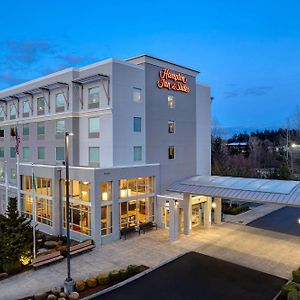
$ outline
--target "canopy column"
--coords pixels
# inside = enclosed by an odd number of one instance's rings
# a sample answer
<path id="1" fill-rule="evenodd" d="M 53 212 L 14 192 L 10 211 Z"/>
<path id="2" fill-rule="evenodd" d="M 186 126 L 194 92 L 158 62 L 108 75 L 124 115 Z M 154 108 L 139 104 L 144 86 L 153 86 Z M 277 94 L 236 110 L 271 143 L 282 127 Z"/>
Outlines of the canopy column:
<path id="1" fill-rule="evenodd" d="M 184 218 L 184 234 L 188 235 L 190 233 L 192 226 L 192 222 L 191 224 L 192 218 L 192 203 L 190 195 L 191 194 L 185 193 L 183 195 L 183 200 Z"/>
<path id="2" fill-rule="evenodd" d="M 207 197 L 207 201 L 205 202 L 204 203 L 204 226 L 207 227 L 211 225 L 211 215 L 212 205 L 212 201 L 211 197 Z"/>
<path id="3" fill-rule="evenodd" d="M 169 236 L 170 240 L 177 240 L 178 238 L 179 232 L 178 227 L 179 229 L 179 208 L 178 201 L 173 199 L 170 199 L 169 202 L 170 217 L 169 230 Z"/>
<path id="4" fill-rule="evenodd" d="M 216 198 L 214 198 L 215 207 L 214 210 L 214 221 L 216 224 L 220 224 L 222 221 L 222 198 L 218 197 Z"/>

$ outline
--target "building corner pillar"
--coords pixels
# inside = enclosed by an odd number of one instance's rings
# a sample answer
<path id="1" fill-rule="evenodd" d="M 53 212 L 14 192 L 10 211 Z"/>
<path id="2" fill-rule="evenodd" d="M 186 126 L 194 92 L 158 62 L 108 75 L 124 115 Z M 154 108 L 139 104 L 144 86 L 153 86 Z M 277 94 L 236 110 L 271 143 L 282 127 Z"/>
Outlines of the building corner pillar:
<path id="1" fill-rule="evenodd" d="M 183 200 L 184 218 L 184 233 L 185 235 L 189 235 L 192 227 L 192 221 L 191 223 L 192 213 L 192 204 L 190 194 L 186 193 L 184 193 L 183 196 Z"/>
<path id="2" fill-rule="evenodd" d="M 214 198 L 214 203 L 215 201 L 216 207 L 214 209 L 214 222 L 217 224 L 221 224 L 222 220 L 222 199 L 220 198 Z"/>
<path id="3" fill-rule="evenodd" d="M 204 204 L 204 227 L 209 227 L 211 224 L 211 218 L 212 202 L 211 197 L 207 197 L 207 200 Z"/>
<path id="4" fill-rule="evenodd" d="M 179 231 L 178 232 L 179 220 L 179 207 L 178 203 L 174 199 L 170 199 L 169 202 L 170 217 L 169 232 L 169 236 L 170 240 L 174 240 L 173 241 L 178 239 Z"/>

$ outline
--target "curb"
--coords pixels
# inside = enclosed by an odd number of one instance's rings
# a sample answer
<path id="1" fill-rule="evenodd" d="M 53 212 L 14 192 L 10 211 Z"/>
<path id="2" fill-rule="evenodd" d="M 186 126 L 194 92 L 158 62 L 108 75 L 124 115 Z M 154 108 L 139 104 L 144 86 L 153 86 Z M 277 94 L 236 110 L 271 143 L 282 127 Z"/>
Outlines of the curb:
<path id="1" fill-rule="evenodd" d="M 163 266 L 172 261 L 181 257 L 187 253 L 186 251 L 185 253 L 181 254 L 178 255 L 159 264 L 142 272 L 127 279 L 121 282 L 106 289 L 93 294 L 83 298 L 80 299 L 82 300 L 88 300 L 93 299 L 98 296 L 100 296 L 114 290 L 123 286 L 155 270 Z"/>

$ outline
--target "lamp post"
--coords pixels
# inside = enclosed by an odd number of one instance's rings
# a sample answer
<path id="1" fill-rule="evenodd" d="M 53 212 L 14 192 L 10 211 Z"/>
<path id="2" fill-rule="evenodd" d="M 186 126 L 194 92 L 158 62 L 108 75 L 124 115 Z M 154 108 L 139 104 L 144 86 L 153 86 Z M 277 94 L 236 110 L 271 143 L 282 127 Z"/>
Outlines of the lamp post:
<path id="1" fill-rule="evenodd" d="M 64 282 L 64 291 L 67 295 L 74 291 L 74 282 L 71 276 L 70 252 L 70 212 L 69 191 L 69 136 L 70 136 L 74 135 L 71 133 L 65 132 L 65 169 L 66 179 L 65 183 L 66 193 L 66 216 L 67 238 L 67 245 L 66 249 L 67 255 L 67 277 Z"/>

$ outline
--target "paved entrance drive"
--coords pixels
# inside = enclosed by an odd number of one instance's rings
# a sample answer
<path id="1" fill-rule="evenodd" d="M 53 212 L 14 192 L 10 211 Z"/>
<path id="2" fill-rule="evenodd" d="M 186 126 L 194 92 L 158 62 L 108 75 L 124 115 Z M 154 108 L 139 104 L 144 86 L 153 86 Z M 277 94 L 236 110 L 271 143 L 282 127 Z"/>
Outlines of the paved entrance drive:
<path id="1" fill-rule="evenodd" d="M 172 242 L 168 240 L 169 235 L 167 230 L 160 230 L 149 232 L 138 237 L 134 237 L 127 240 L 113 242 L 102 247 L 96 247 L 92 252 L 77 256 L 72 259 L 72 276 L 76 279 L 85 278 L 89 275 L 96 275 L 100 272 L 121 268 L 131 264 L 142 264 L 152 267 L 189 251 L 195 251 L 201 253 L 284 278 L 289 278 L 292 270 L 300 266 L 300 237 L 278 233 L 246 226 L 226 223 L 206 229 L 202 228 L 192 230 L 191 236 L 180 235 L 179 240 Z M 28 296 L 38 291 L 45 291 L 62 284 L 66 276 L 66 259 L 65 261 L 35 271 L 31 271 L 0 281 L 1 300 L 10 299 L 16 299 Z"/>
<path id="2" fill-rule="evenodd" d="M 294 207 L 284 207 L 254 221 L 249 223 L 248 225 L 254 227 L 285 233 L 300 236 L 300 225 L 297 220 L 300 218 L 300 208 Z"/>
<path id="3" fill-rule="evenodd" d="M 98 297 L 94 299 L 105 300 L 113 299 L 116 300 L 140 300 L 165 299 L 180 300 L 187 299 L 192 300 L 201 299 L 206 300 L 211 299 L 234 300 L 260 300 L 273 299 L 279 291 L 281 286 L 287 280 L 240 266 L 194 252 L 189 252 L 183 256 L 124 286 L 113 291 Z"/>

